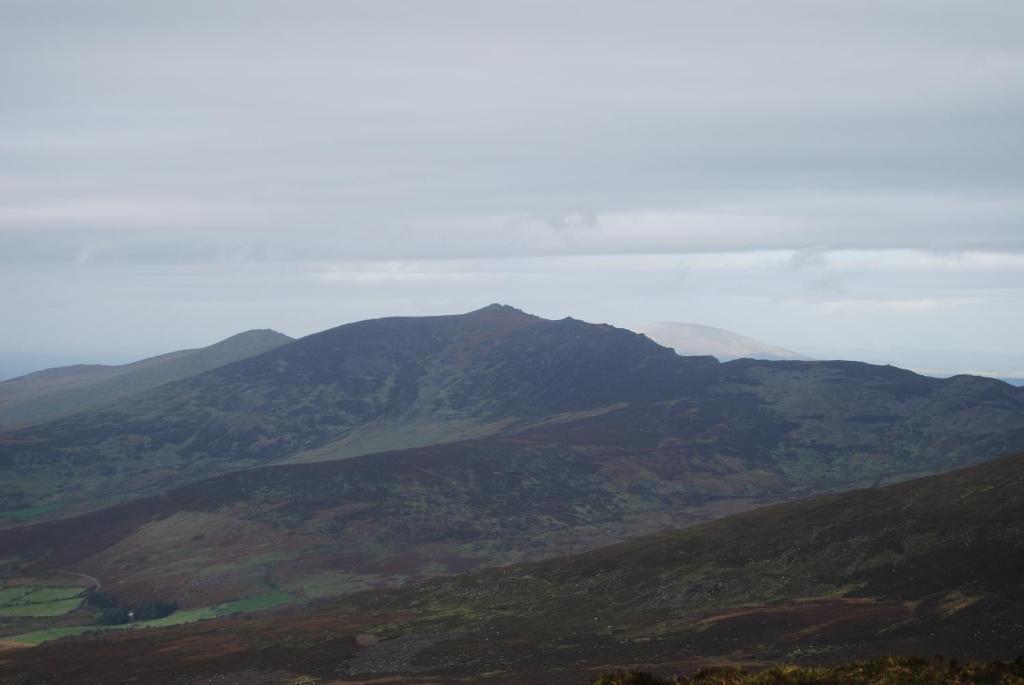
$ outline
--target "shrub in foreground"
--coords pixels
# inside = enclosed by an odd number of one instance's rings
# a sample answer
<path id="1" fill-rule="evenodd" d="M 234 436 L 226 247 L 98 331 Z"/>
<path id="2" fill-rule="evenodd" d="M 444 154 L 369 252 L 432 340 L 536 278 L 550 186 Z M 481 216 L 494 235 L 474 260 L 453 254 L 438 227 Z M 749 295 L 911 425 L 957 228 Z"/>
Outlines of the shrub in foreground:
<path id="1" fill-rule="evenodd" d="M 824 667 L 776 666 L 753 674 L 737 668 L 721 668 L 705 669 L 688 676 L 662 677 L 642 671 L 628 671 L 602 675 L 592 681 L 593 685 L 1024 685 L 1024 659 L 1020 658 L 1013 662 L 972 663 L 962 666 L 954 660 L 887 657 L 878 659 Z"/>

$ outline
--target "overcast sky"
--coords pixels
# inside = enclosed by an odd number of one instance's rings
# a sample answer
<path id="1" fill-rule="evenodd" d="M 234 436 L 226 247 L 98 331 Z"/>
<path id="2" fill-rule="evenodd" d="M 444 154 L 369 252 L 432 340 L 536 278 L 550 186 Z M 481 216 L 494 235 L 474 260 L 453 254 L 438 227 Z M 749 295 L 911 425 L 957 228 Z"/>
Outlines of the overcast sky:
<path id="1" fill-rule="evenodd" d="M 117 361 L 212 342 L 244 329 L 271 327 L 295 336 L 371 316 L 462 312 L 499 300 L 548 317 L 567 316 L 628 326 L 673 319 L 719 326 L 816 356 L 851 356 L 921 368 L 1024 374 L 1024 7 L 1020 0 L 554 2 L 422 1 L 0 0 L 0 376 L 55 360 Z"/>

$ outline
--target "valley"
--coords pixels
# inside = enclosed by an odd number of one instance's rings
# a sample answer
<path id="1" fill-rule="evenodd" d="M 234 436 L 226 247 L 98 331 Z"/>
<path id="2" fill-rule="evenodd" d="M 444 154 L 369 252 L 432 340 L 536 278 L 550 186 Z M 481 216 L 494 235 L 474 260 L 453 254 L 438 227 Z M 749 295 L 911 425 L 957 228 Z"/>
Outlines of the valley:
<path id="1" fill-rule="evenodd" d="M 565 596 L 560 617 L 584 605 L 592 623 L 581 623 L 587 650 L 622 652 L 623 664 L 681 654 L 711 653 L 711 636 L 752 625 L 855 625 L 922 620 L 915 599 L 898 601 L 873 594 L 847 596 L 860 581 L 810 580 L 807 566 L 777 565 L 797 543 L 761 551 L 735 527 L 721 537 L 767 565 L 749 578 L 713 565 L 665 575 L 623 578 L 632 556 L 645 560 L 660 543 L 652 534 L 684 535 L 726 522 L 764 519 L 769 505 L 832 492 L 886 485 L 977 463 L 1024 446 L 1024 393 L 993 380 L 962 376 L 943 381 L 856 362 L 763 361 L 681 357 L 632 332 L 573 320 L 549 321 L 495 305 L 463 316 L 379 320 L 342 326 L 156 389 L 130 402 L 1 435 L 7 501 L 24 505 L 0 533 L 0 574 L 6 588 L 66 588 L 74 573 L 81 581 L 78 598 L 33 614 L 0 612 L 0 638 L 11 644 L 38 644 L 74 635 L 179 626 L 196 631 L 249 611 L 305 612 L 335 600 L 389 603 L 389 592 L 428 592 L 429 601 L 396 594 L 394 610 L 427 602 L 440 613 L 412 612 L 412 636 L 438 616 L 467 617 L 473 634 L 489 634 L 475 620 L 496 621 L 508 635 L 539 619 L 512 598 Z M 148 602 L 174 603 L 170 616 L 116 626 L 98 624 L 86 577 L 102 583 L 103 592 L 129 607 Z M 574 587 L 525 580 L 514 568 L 548 568 L 570 553 L 585 563 L 644 539 L 603 571 L 580 573 Z M 594 611 L 583 597 L 606 596 L 656 580 L 659 592 Z M 480 591 L 442 585 L 447 577 L 484 579 L 489 599 L 466 608 L 461 598 Z M 968 609 L 983 600 L 957 586 L 939 605 Z M 664 614 L 676 597 L 698 598 L 699 613 Z M 766 647 L 745 657 L 756 663 L 789 654 Z M 696 551 L 707 560 L 720 554 L 702 537 Z"/>
<path id="2" fill-rule="evenodd" d="M 238 682 L 257 682 L 258 673 L 274 674 L 269 682 L 352 682 L 388 676 L 395 682 L 586 682 L 611 664 L 638 664 L 666 674 L 709 664 L 832 663 L 893 653 L 964 655 L 977 659 L 1013 659 L 1024 642 L 1024 599 L 1019 582 L 1024 546 L 1024 453 L 960 471 L 886 487 L 825 496 L 759 509 L 684 529 L 642 537 L 587 553 L 434 580 L 399 590 L 363 592 L 246 618 L 222 619 L 153 630 L 136 630 L 61 641 L 6 652 L 0 670 L 4 683 L 20 672 L 23 682 L 119 683 L 141 678 L 157 684 L 233 673 Z M 141 656 L 126 663 L 112 657 L 127 651 Z M 187 646 L 190 656 L 185 663 L 174 656 Z"/>

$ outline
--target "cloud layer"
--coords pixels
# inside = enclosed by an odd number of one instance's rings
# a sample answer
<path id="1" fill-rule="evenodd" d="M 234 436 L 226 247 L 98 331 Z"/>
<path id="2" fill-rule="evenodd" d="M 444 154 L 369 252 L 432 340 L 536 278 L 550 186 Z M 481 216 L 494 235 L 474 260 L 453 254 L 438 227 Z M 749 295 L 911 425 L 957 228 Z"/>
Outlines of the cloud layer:
<path id="1" fill-rule="evenodd" d="M 721 325 L 794 348 L 941 349 L 1011 354 L 1024 330 L 1018 314 L 1024 304 L 1024 5 L 1010 1 L 809 2 L 515 2 L 170 2 L 10 0 L 0 10 L 0 289 L 0 352 L 67 351 L 127 355 L 210 341 L 244 327 L 274 326 L 296 335 L 364 316 L 466 310 L 491 300 L 510 301 L 543 313 L 635 324 L 672 318 Z"/>

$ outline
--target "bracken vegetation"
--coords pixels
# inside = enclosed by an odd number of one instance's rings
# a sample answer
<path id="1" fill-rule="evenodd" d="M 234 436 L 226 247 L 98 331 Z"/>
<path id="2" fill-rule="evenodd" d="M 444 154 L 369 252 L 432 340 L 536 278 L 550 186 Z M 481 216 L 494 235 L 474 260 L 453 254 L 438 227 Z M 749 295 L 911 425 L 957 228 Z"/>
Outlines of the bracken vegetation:
<path id="1" fill-rule="evenodd" d="M 776 666 L 756 673 L 749 673 L 739 668 L 714 668 L 702 670 L 689 676 L 663 677 L 640 671 L 630 671 L 603 675 L 593 680 L 591 685 L 1019 685 L 1024 684 L 1024 658 L 1012 662 L 971 663 L 962 666 L 954 660 L 887 657 L 873 660 L 825 667 Z"/>

